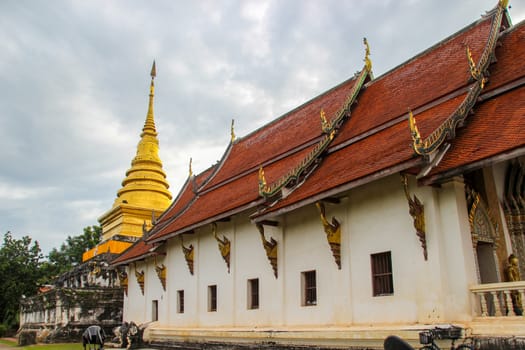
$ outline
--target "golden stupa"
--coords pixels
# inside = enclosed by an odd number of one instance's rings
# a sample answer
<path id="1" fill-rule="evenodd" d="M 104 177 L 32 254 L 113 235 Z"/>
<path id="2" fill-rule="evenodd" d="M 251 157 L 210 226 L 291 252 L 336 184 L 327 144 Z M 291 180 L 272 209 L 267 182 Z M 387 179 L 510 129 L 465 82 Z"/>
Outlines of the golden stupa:
<path id="1" fill-rule="evenodd" d="M 131 168 L 126 172 L 126 176 L 122 183 L 122 187 L 118 192 L 112 208 L 98 219 L 102 228 L 102 242 L 94 248 L 84 253 L 82 261 L 87 261 L 98 255 L 105 253 L 119 254 L 129 247 L 132 243 L 142 237 L 145 228 L 151 227 L 152 221 L 162 213 L 170 204 L 172 196 L 168 189 L 169 185 L 158 154 L 159 146 L 155 125 L 153 108 L 154 100 L 154 79 L 156 75 L 156 68 L 154 61 L 151 71 L 151 79 L 148 111 L 137 148 L 136 155 L 131 163 Z"/>

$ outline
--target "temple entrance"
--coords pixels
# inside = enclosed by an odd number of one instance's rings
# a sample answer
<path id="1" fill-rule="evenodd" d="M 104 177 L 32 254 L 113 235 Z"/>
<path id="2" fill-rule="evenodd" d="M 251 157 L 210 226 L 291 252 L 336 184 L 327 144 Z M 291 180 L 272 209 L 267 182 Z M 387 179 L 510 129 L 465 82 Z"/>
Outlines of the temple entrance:
<path id="1" fill-rule="evenodd" d="M 485 242 L 478 242 L 476 249 L 477 261 L 479 273 L 479 279 L 482 284 L 489 283 L 494 283 L 499 282 L 498 277 L 497 263 L 495 259 L 495 250 L 493 244 Z"/>

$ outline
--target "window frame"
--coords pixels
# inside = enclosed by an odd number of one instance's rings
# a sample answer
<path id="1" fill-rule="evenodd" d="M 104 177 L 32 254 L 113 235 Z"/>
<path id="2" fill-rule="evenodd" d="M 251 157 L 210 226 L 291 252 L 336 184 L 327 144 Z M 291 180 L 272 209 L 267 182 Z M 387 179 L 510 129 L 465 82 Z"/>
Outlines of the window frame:
<path id="1" fill-rule="evenodd" d="M 317 293 L 317 275 L 316 270 L 305 271 L 301 272 L 301 289 L 302 293 L 301 300 L 301 306 L 316 306 L 318 302 Z"/>
<path id="2" fill-rule="evenodd" d="M 252 279 L 248 279 L 247 282 L 247 309 L 250 310 L 254 310 L 259 309 L 260 305 L 260 299 L 259 286 L 260 286 L 259 282 L 259 278 L 254 278 Z"/>
<path id="3" fill-rule="evenodd" d="M 184 290 L 177 290 L 177 313 L 182 314 L 184 313 L 185 309 L 185 301 Z"/>
<path id="4" fill-rule="evenodd" d="M 217 285 L 209 285 L 208 288 L 208 312 L 217 312 Z"/>
<path id="5" fill-rule="evenodd" d="M 382 252 L 376 253 L 370 255 L 371 269 L 372 290 L 372 294 L 374 297 L 387 296 L 393 295 L 394 293 L 393 273 L 392 256 L 391 251 Z"/>
<path id="6" fill-rule="evenodd" d="M 159 311 L 159 305 L 158 300 L 152 300 L 152 315 L 151 313 L 152 318 L 152 322 L 158 321 Z"/>

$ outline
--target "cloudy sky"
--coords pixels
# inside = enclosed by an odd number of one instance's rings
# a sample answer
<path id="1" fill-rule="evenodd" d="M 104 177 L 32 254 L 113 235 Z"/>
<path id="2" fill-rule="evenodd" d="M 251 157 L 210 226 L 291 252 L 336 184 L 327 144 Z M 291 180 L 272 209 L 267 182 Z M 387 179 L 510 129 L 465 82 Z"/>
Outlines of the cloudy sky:
<path id="1" fill-rule="evenodd" d="M 368 37 L 374 73 L 377 77 L 474 21 L 496 5 L 497 0 L 311 0 L 227 1 L 53 0 L 1 0 L 0 9 L 0 235 L 10 230 L 15 237 L 29 235 L 39 242 L 45 254 L 61 244 L 67 236 L 81 234 L 83 228 L 97 223 L 97 218 L 111 207 L 133 157 L 146 114 L 152 60 L 157 62 L 155 115 L 160 144 L 160 154 L 174 197 L 188 174 L 188 161 L 193 157 L 193 171 L 200 172 L 219 160 L 229 142 L 231 119 L 235 119 L 235 134 L 241 137 L 352 76 L 363 65 L 364 49 L 361 38 Z M 525 18 L 525 0 L 512 0 L 510 13 L 515 24 Z"/>

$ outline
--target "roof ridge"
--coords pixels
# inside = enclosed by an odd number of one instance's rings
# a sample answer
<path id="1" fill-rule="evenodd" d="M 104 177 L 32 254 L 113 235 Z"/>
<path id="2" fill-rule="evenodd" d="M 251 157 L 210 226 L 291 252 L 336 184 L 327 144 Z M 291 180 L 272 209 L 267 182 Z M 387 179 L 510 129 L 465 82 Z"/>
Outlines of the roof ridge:
<path id="1" fill-rule="evenodd" d="M 302 182 L 301 177 L 307 176 L 307 174 L 314 170 L 319 162 L 316 161 L 328 147 L 335 137 L 344 121 L 350 117 L 351 113 L 351 107 L 355 102 L 364 85 L 367 80 L 372 77 L 368 45 L 365 38 L 365 44 L 367 48 L 365 60 L 365 65 L 356 77 L 356 81 L 344 102 L 335 115 L 337 116 L 328 122 L 324 115 L 323 111 L 321 111 L 321 128 L 324 135 L 320 141 L 318 141 L 314 148 L 303 158 L 301 162 L 272 184 L 268 185 L 265 178 L 262 165 L 260 166 L 259 175 L 259 195 L 268 199 L 277 196 L 282 197 L 284 188 L 291 184 L 295 187 Z"/>
<path id="2" fill-rule="evenodd" d="M 465 26 L 461 29 L 450 35 L 444 38 L 433 45 L 427 48 L 422 51 L 411 57 L 407 60 L 399 64 L 385 72 L 379 76 L 374 78 L 369 84 L 372 84 L 379 81 L 383 79 L 387 76 L 394 73 L 397 70 L 407 65 L 425 55 L 448 43 L 450 41 L 461 35 L 480 24 L 480 23 L 490 19 L 489 15 L 492 11 L 492 10 L 483 15 L 477 20 Z"/>

